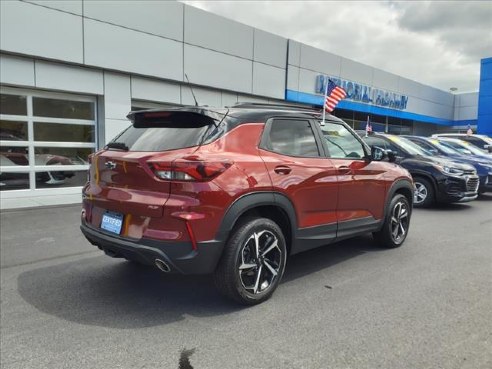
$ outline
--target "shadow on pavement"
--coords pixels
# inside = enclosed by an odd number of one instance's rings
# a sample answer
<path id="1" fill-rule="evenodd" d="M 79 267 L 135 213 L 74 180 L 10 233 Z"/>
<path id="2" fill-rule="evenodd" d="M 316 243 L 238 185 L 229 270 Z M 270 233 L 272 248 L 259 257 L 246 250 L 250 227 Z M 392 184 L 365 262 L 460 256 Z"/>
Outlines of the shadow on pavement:
<path id="1" fill-rule="evenodd" d="M 367 235 L 350 239 L 291 256 L 287 262 L 286 270 L 284 274 L 283 281 L 288 282 L 308 275 L 350 259 L 369 252 L 387 251 L 390 252 L 391 250 L 380 248 L 376 245 L 371 235 Z"/>
<path id="2" fill-rule="evenodd" d="M 414 209 L 415 212 L 415 210 L 420 211 L 431 212 L 452 211 L 465 211 L 472 210 L 473 208 L 473 200 L 472 202 L 462 203 L 439 203 L 435 204 L 429 208 L 424 208 Z"/>
<path id="3" fill-rule="evenodd" d="M 475 200 L 478 201 L 492 201 L 492 194 L 488 193 L 487 194 L 483 194 L 479 195 L 477 199 Z"/>
<path id="4" fill-rule="evenodd" d="M 127 329 L 157 326 L 183 320 L 185 315 L 200 316 L 215 316 L 229 314 L 240 311 L 242 307 L 222 297 L 216 290 L 211 276 L 188 276 L 165 274 L 152 267 L 139 266 L 119 259 L 114 260 L 104 256 L 85 258 L 77 262 L 71 262 L 24 272 L 18 278 L 18 290 L 23 299 L 41 311 L 65 320 L 72 321 L 82 324 Z M 283 281 L 287 282 L 310 274 L 367 252 L 380 251 L 375 245 L 371 236 L 356 238 L 296 255 L 289 260 Z"/>

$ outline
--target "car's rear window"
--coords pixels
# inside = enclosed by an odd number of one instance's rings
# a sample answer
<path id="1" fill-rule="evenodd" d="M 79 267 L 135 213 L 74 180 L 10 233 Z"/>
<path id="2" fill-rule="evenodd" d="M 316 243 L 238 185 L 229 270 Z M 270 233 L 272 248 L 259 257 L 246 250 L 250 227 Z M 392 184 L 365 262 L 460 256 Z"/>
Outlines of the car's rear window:
<path id="1" fill-rule="evenodd" d="M 183 127 L 180 128 L 163 126 L 158 128 L 154 127 L 146 128 L 136 128 L 131 126 L 119 136 L 114 139 L 113 142 L 123 143 L 128 147 L 129 151 L 165 151 L 196 146 L 203 143 L 211 126 Z"/>
<path id="2" fill-rule="evenodd" d="M 211 142 L 224 134 L 226 127 L 217 120 L 207 115 L 194 112 L 182 111 L 142 111 L 144 112 L 131 113 L 131 119 L 133 124 L 113 140 L 107 147 L 121 149 L 122 147 L 131 151 L 144 151 L 155 152 L 172 150 L 197 146 Z"/>

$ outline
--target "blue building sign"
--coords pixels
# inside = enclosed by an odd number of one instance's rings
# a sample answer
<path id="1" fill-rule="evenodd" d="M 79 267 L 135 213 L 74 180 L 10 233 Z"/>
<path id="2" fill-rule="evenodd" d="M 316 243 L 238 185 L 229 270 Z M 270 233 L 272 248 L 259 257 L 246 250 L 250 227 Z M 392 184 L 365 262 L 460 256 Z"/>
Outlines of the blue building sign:
<path id="1" fill-rule="evenodd" d="M 346 99 L 389 108 L 401 110 L 405 110 L 407 108 L 408 96 L 403 95 L 372 87 L 347 80 L 343 80 L 335 77 L 331 77 L 323 75 L 318 75 L 316 78 L 316 82 L 315 93 L 324 95 L 326 85 L 330 79 L 336 84 L 341 87 L 346 91 L 347 95 Z"/>

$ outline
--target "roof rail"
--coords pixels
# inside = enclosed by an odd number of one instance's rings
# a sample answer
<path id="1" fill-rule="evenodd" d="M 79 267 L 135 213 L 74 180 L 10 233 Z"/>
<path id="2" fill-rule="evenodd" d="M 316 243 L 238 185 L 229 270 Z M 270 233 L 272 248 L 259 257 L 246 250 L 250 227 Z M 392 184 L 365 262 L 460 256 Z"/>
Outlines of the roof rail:
<path id="1" fill-rule="evenodd" d="M 264 103 L 242 102 L 238 102 L 231 107 L 238 108 L 243 108 L 270 109 L 293 110 L 309 111 L 313 112 L 317 112 L 322 109 L 317 109 L 310 106 L 301 106 L 289 104 L 276 104 Z"/>

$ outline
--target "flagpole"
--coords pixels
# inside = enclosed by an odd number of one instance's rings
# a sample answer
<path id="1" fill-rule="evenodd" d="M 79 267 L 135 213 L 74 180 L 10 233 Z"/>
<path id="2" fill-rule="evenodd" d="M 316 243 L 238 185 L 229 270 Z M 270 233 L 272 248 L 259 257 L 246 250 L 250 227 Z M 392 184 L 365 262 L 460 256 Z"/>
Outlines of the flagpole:
<path id="1" fill-rule="evenodd" d="M 326 106 L 327 93 L 329 81 L 329 78 L 328 81 L 325 82 L 325 90 L 323 102 L 323 115 L 322 119 L 321 126 L 324 126 L 325 124 L 325 118 L 326 110 L 325 106 Z"/>

